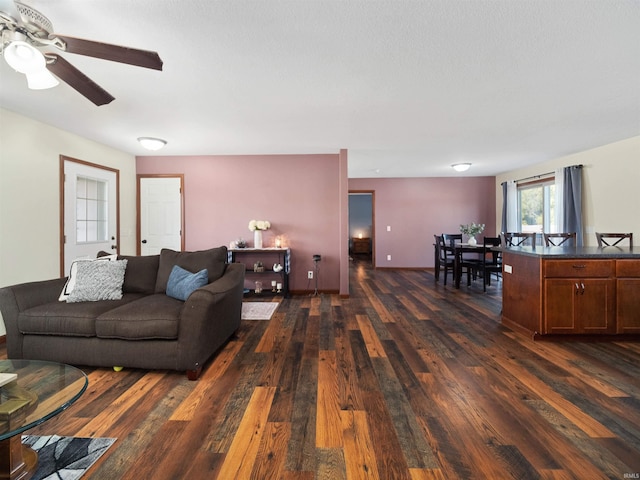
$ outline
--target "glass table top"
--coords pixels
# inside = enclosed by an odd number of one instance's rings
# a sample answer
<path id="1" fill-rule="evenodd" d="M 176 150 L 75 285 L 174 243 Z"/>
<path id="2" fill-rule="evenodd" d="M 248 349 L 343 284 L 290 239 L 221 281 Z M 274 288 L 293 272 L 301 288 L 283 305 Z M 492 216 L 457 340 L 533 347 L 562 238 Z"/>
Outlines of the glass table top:
<path id="1" fill-rule="evenodd" d="M 76 401 L 84 392 L 88 385 L 88 379 L 84 372 L 75 367 L 59 363 L 31 360 L 0 360 L 0 441 L 21 433 L 49 419 L 63 411 Z"/>

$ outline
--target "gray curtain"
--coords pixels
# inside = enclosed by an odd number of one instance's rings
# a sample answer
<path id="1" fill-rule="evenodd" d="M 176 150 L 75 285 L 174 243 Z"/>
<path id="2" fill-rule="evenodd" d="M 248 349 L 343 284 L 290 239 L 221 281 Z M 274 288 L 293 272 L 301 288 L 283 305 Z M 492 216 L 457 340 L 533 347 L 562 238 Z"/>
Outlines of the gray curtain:
<path id="1" fill-rule="evenodd" d="M 507 182 L 503 182 L 501 185 L 502 189 L 503 199 L 502 215 L 501 224 L 501 228 L 500 232 L 507 232 L 507 222 L 508 214 L 507 216 L 508 208 Z"/>
<path id="2" fill-rule="evenodd" d="M 582 198 L 582 165 L 576 165 L 564 168 L 564 197 L 563 204 L 564 214 L 562 231 L 569 232 L 576 231 L 576 246 L 583 246 Z"/>

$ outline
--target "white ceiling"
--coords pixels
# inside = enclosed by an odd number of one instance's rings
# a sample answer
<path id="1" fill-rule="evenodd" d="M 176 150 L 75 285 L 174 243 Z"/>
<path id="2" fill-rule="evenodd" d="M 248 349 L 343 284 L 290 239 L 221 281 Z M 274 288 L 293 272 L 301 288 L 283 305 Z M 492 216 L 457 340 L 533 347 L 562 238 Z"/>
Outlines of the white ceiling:
<path id="1" fill-rule="evenodd" d="M 49 18 L 56 33 L 158 52 L 165 64 L 162 72 L 71 54 L 61 55 L 117 98 L 110 104 L 98 108 L 64 83 L 51 90 L 29 91 L 24 78 L 0 60 L 0 106 L 134 155 L 149 155 L 135 142 L 138 136 L 156 136 L 169 141 L 161 155 L 265 154 L 272 153 L 334 153 L 345 147 L 349 152 L 349 177 L 409 177 L 458 175 L 449 167 L 453 162 L 473 162 L 473 167 L 463 175 L 492 175 L 638 135 L 640 131 L 640 1 L 634 0 L 85 0 L 23 0 Z"/>

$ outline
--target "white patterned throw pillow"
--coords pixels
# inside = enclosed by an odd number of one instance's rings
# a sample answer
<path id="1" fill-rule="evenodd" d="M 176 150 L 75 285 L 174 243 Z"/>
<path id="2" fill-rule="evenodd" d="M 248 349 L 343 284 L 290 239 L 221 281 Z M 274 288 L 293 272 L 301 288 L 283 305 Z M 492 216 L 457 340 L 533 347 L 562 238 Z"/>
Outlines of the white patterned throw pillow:
<path id="1" fill-rule="evenodd" d="M 69 303 L 90 301 L 109 300 L 118 300 L 122 298 L 122 288 L 126 267 L 128 260 L 104 261 L 79 262 L 77 266 L 77 276 L 75 286 L 66 301 Z"/>
<path id="2" fill-rule="evenodd" d="M 101 257 L 95 258 L 78 258 L 72 262 L 68 279 L 59 297 L 59 301 L 66 301 L 69 296 L 74 289 L 77 277 L 77 267 L 78 263 L 82 262 L 103 261 L 113 261 L 117 260 L 117 254 L 112 254 Z"/>

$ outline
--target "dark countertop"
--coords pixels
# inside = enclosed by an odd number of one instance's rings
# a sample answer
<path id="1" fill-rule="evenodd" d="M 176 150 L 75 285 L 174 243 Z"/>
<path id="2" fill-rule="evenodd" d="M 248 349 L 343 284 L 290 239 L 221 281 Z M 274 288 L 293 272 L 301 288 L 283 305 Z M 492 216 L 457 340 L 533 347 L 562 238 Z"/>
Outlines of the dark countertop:
<path id="1" fill-rule="evenodd" d="M 538 257 L 543 258 L 591 258 L 595 259 L 604 258 L 610 259 L 627 258 L 640 259 L 640 248 L 635 248 L 611 246 L 601 248 L 597 247 L 547 247 L 539 246 L 537 247 L 500 247 L 494 249 L 506 252 L 521 255 Z"/>

